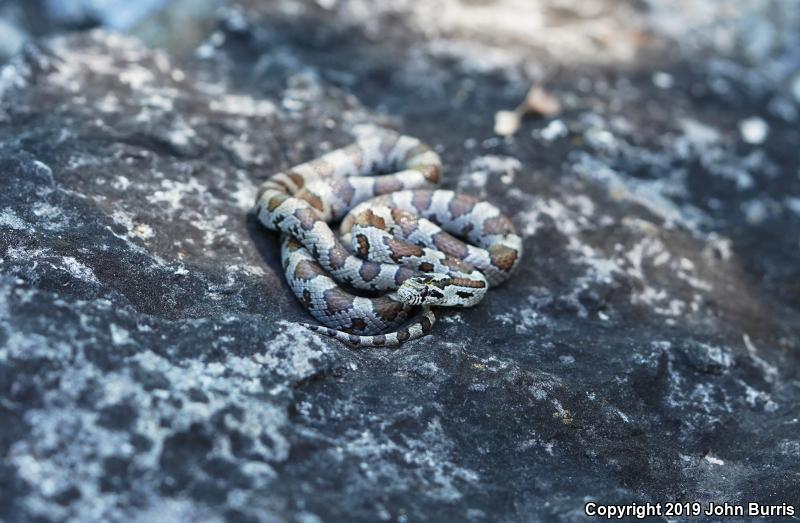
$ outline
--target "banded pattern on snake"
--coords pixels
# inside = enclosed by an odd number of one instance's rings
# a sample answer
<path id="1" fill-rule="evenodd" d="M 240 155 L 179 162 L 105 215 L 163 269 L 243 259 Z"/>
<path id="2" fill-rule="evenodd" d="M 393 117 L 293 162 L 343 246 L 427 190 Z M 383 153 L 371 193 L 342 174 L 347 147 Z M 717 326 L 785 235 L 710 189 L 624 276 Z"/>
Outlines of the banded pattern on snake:
<path id="1" fill-rule="evenodd" d="M 431 306 L 468 307 L 481 301 L 489 287 L 498 285 L 509 278 L 522 257 L 522 242 L 510 220 L 491 204 L 463 194 L 435 188 L 441 179 L 441 160 L 435 152 L 416 138 L 387 131 L 361 138 L 353 144 L 270 176 L 259 188 L 255 210 L 263 226 L 281 233 L 283 268 L 290 288 L 310 314 L 325 326 L 302 324 L 310 329 L 355 346 L 395 346 L 429 333 L 435 321 Z M 408 325 L 402 326 L 420 305 L 423 313 Z M 328 224 L 341 219 L 339 239 Z"/>

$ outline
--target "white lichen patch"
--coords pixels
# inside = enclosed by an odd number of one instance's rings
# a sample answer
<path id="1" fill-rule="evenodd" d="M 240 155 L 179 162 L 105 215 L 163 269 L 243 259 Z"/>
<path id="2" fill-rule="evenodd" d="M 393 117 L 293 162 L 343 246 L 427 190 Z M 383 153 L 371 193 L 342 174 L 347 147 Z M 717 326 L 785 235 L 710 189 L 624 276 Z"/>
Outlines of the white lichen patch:
<path id="1" fill-rule="evenodd" d="M 755 366 L 759 368 L 763 373 L 764 380 L 770 383 L 774 383 L 777 379 L 779 375 L 778 369 L 775 365 L 770 363 L 760 355 L 758 349 L 753 342 L 748 334 L 743 334 L 742 339 L 745 347 L 749 355 Z"/>
<path id="2" fill-rule="evenodd" d="M 696 230 L 706 219 L 698 210 L 689 206 L 679 206 L 668 197 L 685 185 L 678 180 L 642 180 L 628 177 L 616 171 L 595 157 L 585 154 L 575 154 L 576 161 L 570 166 L 574 173 L 583 178 L 606 188 L 609 194 L 615 199 L 629 201 L 640 205 L 666 221 L 668 226 L 673 223 L 681 224 L 692 230 Z"/>
<path id="3" fill-rule="evenodd" d="M 139 223 L 134 226 L 131 232 L 131 234 L 135 237 L 145 240 L 151 239 L 155 235 L 153 229 L 148 225 L 143 223 Z"/>
<path id="4" fill-rule="evenodd" d="M 239 136 L 234 136 L 228 135 L 223 138 L 222 145 L 233 154 L 240 164 L 251 165 L 262 165 L 265 161 L 265 157 L 259 153 L 256 145 L 251 142 L 247 133 L 243 133 Z"/>
<path id="5" fill-rule="evenodd" d="M 254 205 L 257 189 L 256 185 L 246 171 L 238 170 L 237 169 L 236 174 L 235 189 L 232 191 L 230 196 L 236 206 L 237 207 L 242 210 L 250 210 Z"/>
<path id="6" fill-rule="evenodd" d="M 511 312 L 506 312 L 495 315 L 494 320 L 501 324 L 512 327 L 517 334 L 524 334 L 532 331 L 537 327 L 546 326 L 549 322 L 548 317 L 540 311 L 542 301 L 547 301 L 535 295 L 531 295 L 527 299 L 525 303 L 517 307 L 515 311 Z M 541 294 L 547 299 L 546 290 L 541 289 Z"/>
<path id="7" fill-rule="evenodd" d="M 34 230 L 33 226 L 27 223 L 21 218 L 16 213 L 13 209 L 8 208 L 0 210 L 0 227 L 6 227 L 20 231 L 33 232 Z"/>
<path id="8" fill-rule="evenodd" d="M 769 126 L 761 117 L 750 117 L 739 122 L 739 131 L 744 141 L 749 144 L 756 145 L 762 144 L 767 138 L 769 131 Z"/>
<path id="9" fill-rule="evenodd" d="M 145 223 L 134 221 L 133 217 L 128 213 L 121 209 L 118 209 L 112 212 L 111 216 L 114 222 L 124 227 L 128 238 L 137 238 L 143 240 L 148 240 L 154 237 L 155 233 L 152 227 Z"/>
<path id="10" fill-rule="evenodd" d="M 121 326 L 111 323 L 109 326 L 112 342 L 115 345 L 124 345 L 130 343 L 133 341 L 128 330 Z"/>
<path id="11" fill-rule="evenodd" d="M 131 181 L 126 177 L 122 175 L 117 175 L 111 183 L 111 186 L 116 190 L 120 191 L 124 191 L 128 189 L 131 185 Z"/>
<path id="12" fill-rule="evenodd" d="M 167 132 L 167 137 L 171 144 L 179 148 L 184 148 L 194 144 L 197 137 L 197 132 L 192 127 L 182 120 L 176 120 L 173 124 L 172 128 Z"/>
<path id="13" fill-rule="evenodd" d="M 455 445 L 444 430 L 437 417 L 428 422 L 425 432 L 418 438 L 404 437 L 401 444 L 384 435 L 368 430 L 347 435 L 345 447 L 341 450 L 349 456 L 356 457 L 363 463 L 362 470 L 366 480 L 370 482 L 380 482 L 388 492 L 407 492 L 415 485 L 425 485 L 426 496 L 441 501 L 452 502 L 460 500 L 465 496 L 460 489 L 460 484 L 476 484 L 480 478 L 478 473 L 451 460 L 450 456 L 455 450 Z M 386 459 L 390 455 L 399 456 L 400 460 Z"/>
<path id="14" fill-rule="evenodd" d="M 703 148 L 718 145 L 722 140 L 722 135 L 718 129 L 692 118 L 685 117 L 678 120 L 683 135 L 676 137 L 676 147 L 683 153 L 682 156 L 687 156 L 692 152 L 696 152 Z"/>
<path id="15" fill-rule="evenodd" d="M 774 412 L 778 410 L 779 404 L 775 401 L 769 393 L 758 389 L 739 379 L 739 383 L 743 389 L 745 402 L 753 408 L 763 410 L 767 412 Z"/>
<path id="16" fill-rule="evenodd" d="M 191 177 L 186 182 L 169 179 L 165 179 L 161 181 L 161 190 L 154 191 L 151 195 L 147 196 L 147 201 L 152 204 L 156 205 L 160 208 L 165 208 L 169 213 L 173 214 L 179 211 L 184 207 L 183 202 L 184 198 L 198 199 L 197 196 L 208 193 L 208 187 L 200 182 L 197 178 Z"/>
<path id="17" fill-rule="evenodd" d="M 169 480 L 169 471 L 162 470 L 161 460 L 164 452 L 170 452 L 169 441 L 177 435 L 191 432 L 199 426 L 216 426 L 218 431 L 208 456 L 198 458 L 218 458 L 237 463 L 240 472 L 259 488 L 265 488 L 277 477 L 273 465 L 288 458 L 289 443 L 283 432 L 288 422 L 285 407 L 269 400 L 290 391 L 293 383 L 318 371 L 329 350 L 318 344 L 307 330 L 288 324 L 283 332 L 251 357 L 227 355 L 222 361 L 204 362 L 197 360 L 174 363 L 148 350 L 136 352 L 127 368 L 112 371 L 96 368 L 70 343 L 54 344 L 34 335 L 18 333 L 6 342 L 0 356 L 21 359 L 47 357 L 56 363 L 70 361 L 60 369 L 56 386 L 46 391 L 37 407 L 28 409 L 24 421 L 31 430 L 30 436 L 13 444 L 7 458 L 29 490 L 24 502 L 29 513 L 52 517 L 86 519 L 119 519 L 118 492 L 102 490 L 102 479 L 108 475 L 103 463 L 109 459 L 131 461 L 141 475 L 138 490 L 140 509 L 146 514 L 164 506 L 157 485 Z M 136 343 L 130 328 L 111 322 L 105 335 L 116 347 Z M 58 503 L 56 495 L 77 484 L 82 495 L 67 507 Z M 247 458 L 234 455 L 234 445 L 247 440 L 249 447 Z M 131 413 L 122 418 L 106 417 L 104 413 L 115 409 Z M 134 445 L 131 434 L 146 438 L 148 445 L 143 448 Z M 232 506 L 247 506 L 247 498 L 231 499 Z M 80 399 L 91 391 L 95 400 L 91 406 Z M 207 319 L 184 323 L 184 327 L 191 330 Z M 142 381 L 141 375 L 158 376 L 156 381 Z M 280 376 L 281 390 L 274 389 L 275 376 Z M 180 513 L 193 514 L 188 508 L 172 507 Z M 114 422 L 129 425 L 125 431 L 114 427 Z M 440 481 L 445 492 L 447 476 Z M 178 466 L 200 466 L 186 463 Z"/>
<path id="18" fill-rule="evenodd" d="M 516 222 L 521 224 L 520 232 L 525 236 L 534 236 L 542 226 L 554 227 L 564 238 L 566 250 L 572 254 L 571 263 L 586 268 L 584 275 L 573 278 L 573 291 L 566 297 L 577 309 L 579 316 L 586 317 L 588 313 L 579 298 L 581 292 L 593 289 L 602 284 L 613 284 L 616 279 L 623 278 L 635 282 L 630 288 L 630 300 L 633 305 L 644 306 L 661 316 L 677 318 L 689 313 L 702 313 L 705 296 L 714 290 L 712 283 L 700 275 L 697 264 L 684 256 L 675 255 L 661 237 L 660 228 L 654 223 L 637 218 L 624 218 L 621 224 L 633 231 L 638 239 L 625 245 L 617 244 L 611 250 L 585 238 L 597 238 L 595 232 L 606 226 L 618 226 L 616 219 L 598 214 L 597 204 L 585 194 L 567 194 L 560 198 L 545 198 L 528 195 L 512 188 L 508 195 L 524 203 L 525 209 L 518 214 Z M 528 330 L 541 320 L 529 310 L 527 314 L 512 317 L 518 331 Z M 598 319 L 609 319 L 609 311 L 597 311 Z M 674 285 L 676 280 L 686 283 L 683 287 Z M 499 319 L 503 321 L 512 321 L 510 316 Z M 676 208 L 673 216 L 681 218 Z"/>
<path id="19" fill-rule="evenodd" d="M 9 248 L 6 252 L 6 260 L 16 262 L 19 266 L 16 270 L 23 272 L 33 271 L 41 264 L 45 264 L 68 277 L 74 278 L 85 284 L 96 285 L 101 284 L 93 270 L 84 263 L 71 256 L 61 256 L 46 248 L 28 248 L 20 246 Z"/>
<path id="20" fill-rule="evenodd" d="M 69 226 L 69 221 L 64 211 L 61 207 L 55 206 L 46 201 L 37 201 L 32 205 L 31 210 L 33 215 L 37 217 L 37 226 L 48 231 L 56 231 L 63 230 Z"/>
<path id="21" fill-rule="evenodd" d="M 70 274 L 79 279 L 91 284 L 98 284 L 100 283 L 92 269 L 71 256 L 62 256 L 63 266 Z"/>
<path id="22" fill-rule="evenodd" d="M 569 129 L 563 121 L 559 119 L 554 119 L 549 122 L 543 128 L 532 131 L 533 138 L 548 143 L 552 142 L 558 139 L 566 137 L 569 133 Z"/>
<path id="23" fill-rule="evenodd" d="M 268 100 L 256 99 L 250 96 L 225 93 L 216 95 L 209 101 L 209 109 L 212 111 L 234 116 L 245 116 L 249 118 L 256 117 L 266 117 L 274 115 L 276 111 L 275 104 Z"/>
<path id="24" fill-rule="evenodd" d="M 265 366 L 271 370 L 289 379 L 298 381 L 312 374 L 323 356 L 330 353 L 330 349 L 325 348 L 324 344 L 319 343 L 319 337 L 307 329 L 295 323 L 287 322 L 281 322 L 283 329 L 277 337 L 266 345 L 264 352 L 257 353 L 252 360 L 254 364 Z"/>
<path id="25" fill-rule="evenodd" d="M 73 350 L 69 343 L 62 341 L 55 341 L 43 334 L 29 333 L 24 333 L 16 331 L 10 331 L 6 340 L 0 352 L 0 361 L 4 361 L 18 359 L 36 358 L 59 361 L 72 355 Z M 7 302 L 6 304 L 6 312 L 9 312 Z M 7 297 L 3 297 L 3 301 L 7 301 Z"/>
<path id="26" fill-rule="evenodd" d="M 15 89 L 20 89 L 26 86 L 30 72 L 30 68 L 22 61 L 20 57 L 18 57 L 11 62 L 0 67 L 0 99 L 6 98 L 7 94 Z"/>
<path id="27" fill-rule="evenodd" d="M 491 179 L 497 179 L 504 185 L 511 185 L 522 169 L 522 164 L 518 159 L 508 156 L 486 155 L 473 159 L 465 170 L 465 173 L 459 176 L 457 188 L 460 190 L 466 190 L 477 196 L 485 196 L 487 182 Z"/>

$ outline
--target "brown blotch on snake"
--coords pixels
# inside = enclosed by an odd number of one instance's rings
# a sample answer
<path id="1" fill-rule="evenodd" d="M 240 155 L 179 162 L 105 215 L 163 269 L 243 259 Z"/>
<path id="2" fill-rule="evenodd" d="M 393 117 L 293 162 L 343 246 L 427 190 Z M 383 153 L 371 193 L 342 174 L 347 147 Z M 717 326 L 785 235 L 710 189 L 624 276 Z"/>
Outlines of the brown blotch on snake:
<path id="1" fill-rule="evenodd" d="M 451 200 L 448 207 L 453 217 L 458 218 L 471 212 L 474 208 L 477 202 L 473 199 L 462 195 L 458 195 Z"/>
<path id="2" fill-rule="evenodd" d="M 355 236 L 357 245 L 357 254 L 362 258 L 366 259 L 369 254 L 369 249 L 370 247 L 368 239 L 364 234 L 358 234 Z"/>
<path id="3" fill-rule="evenodd" d="M 323 294 L 324 300 L 328 310 L 335 314 L 335 313 L 348 310 L 353 305 L 353 297 L 341 289 L 337 288 L 332 288 L 327 290 Z"/>
<path id="4" fill-rule="evenodd" d="M 392 219 L 406 237 L 413 233 L 417 229 L 418 225 L 416 217 L 405 211 L 400 209 L 392 209 Z"/>
<path id="5" fill-rule="evenodd" d="M 474 288 L 484 288 L 487 286 L 484 282 L 458 278 L 454 278 L 452 283 L 463 287 Z"/>
<path id="6" fill-rule="evenodd" d="M 367 327 L 367 323 L 361 318 L 352 318 L 350 329 L 355 332 L 363 331 Z"/>
<path id="7" fill-rule="evenodd" d="M 302 298 L 301 302 L 304 306 L 306 309 L 310 309 L 312 304 L 312 297 L 310 292 L 308 289 L 304 289 L 302 294 Z"/>
<path id="8" fill-rule="evenodd" d="M 290 170 L 285 172 L 285 175 L 293 182 L 295 186 L 295 190 L 299 190 L 301 188 L 305 185 L 304 179 L 302 175 L 296 172 Z"/>
<path id="9" fill-rule="evenodd" d="M 308 231 L 312 230 L 314 226 L 319 220 L 318 216 L 312 209 L 308 208 L 299 208 L 294 211 L 294 215 L 298 220 L 302 228 Z"/>
<path id="10" fill-rule="evenodd" d="M 279 206 L 288 198 L 282 195 L 277 195 L 269 199 L 267 203 L 267 209 L 271 212 L 275 210 Z"/>
<path id="11" fill-rule="evenodd" d="M 345 204 L 350 205 L 355 194 L 355 188 L 344 178 L 339 179 L 337 178 L 330 182 L 332 192 L 338 195 L 339 199 L 343 201 Z"/>
<path id="12" fill-rule="evenodd" d="M 421 327 L 424 333 L 430 332 L 432 325 L 431 321 L 426 317 L 424 316 L 420 318 L 420 321 Z"/>
<path id="13" fill-rule="evenodd" d="M 423 262 L 418 265 L 418 269 L 422 272 L 429 273 L 427 272 L 432 272 L 434 269 L 434 265 L 429 262 Z"/>
<path id="14" fill-rule="evenodd" d="M 399 262 L 402 259 L 408 257 L 417 257 L 422 256 L 424 252 L 422 248 L 416 245 L 394 239 L 390 237 L 383 237 L 383 241 L 390 251 L 390 256 L 395 262 Z"/>
<path id="15" fill-rule="evenodd" d="M 388 322 L 392 322 L 402 314 L 404 310 L 403 304 L 387 299 L 377 303 L 375 310 L 376 315 Z"/>
<path id="16" fill-rule="evenodd" d="M 514 266 L 518 258 L 518 254 L 516 250 L 499 245 L 489 250 L 492 262 L 495 266 L 505 271 L 510 271 Z"/>
<path id="17" fill-rule="evenodd" d="M 325 271 L 316 263 L 306 260 L 302 260 L 296 264 L 294 273 L 294 277 L 299 279 L 308 281 L 321 275 L 326 275 Z"/>
<path id="18" fill-rule="evenodd" d="M 380 274 L 380 266 L 377 264 L 364 264 L 359 270 L 359 274 L 365 282 L 370 282 Z"/>
<path id="19" fill-rule="evenodd" d="M 363 226 L 370 226 L 375 227 L 379 229 L 385 229 L 386 223 L 384 219 L 376 214 L 372 210 L 368 210 L 365 212 L 360 214 L 355 218 L 354 223 L 355 224 Z"/>
<path id="20" fill-rule="evenodd" d="M 329 258 L 331 266 L 338 269 L 344 267 L 346 260 L 350 254 L 341 244 L 337 244 L 329 250 Z"/>
<path id="21" fill-rule="evenodd" d="M 500 215 L 486 220 L 483 224 L 481 230 L 485 234 L 493 235 L 496 234 L 515 234 L 513 224 L 505 216 Z"/>
<path id="22" fill-rule="evenodd" d="M 298 197 L 305 201 L 315 209 L 319 211 L 324 211 L 324 204 L 321 198 L 316 194 L 308 190 L 304 190 Z"/>
<path id="23" fill-rule="evenodd" d="M 427 166 L 419 167 L 417 168 L 423 175 L 427 181 L 433 184 L 438 184 L 440 180 L 441 176 L 441 171 L 440 167 L 436 166 L 429 165 Z"/>
<path id="24" fill-rule="evenodd" d="M 404 188 L 402 182 L 393 177 L 378 177 L 375 182 L 374 189 L 376 194 L 385 194 L 398 191 Z"/>
<path id="25" fill-rule="evenodd" d="M 422 212 L 430 208 L 432 200 L 432 191 L 416 191 L 412 199 L 412 204 L 418 211 Z"/>
<path id="26" fill-rule="evenodd" d="M 468 255 L 468 250 L 465 244 L 451 235 L 443 231 L 441 231 L 433 238 L 436 248 L 450 255 L 463 259 Z"/>

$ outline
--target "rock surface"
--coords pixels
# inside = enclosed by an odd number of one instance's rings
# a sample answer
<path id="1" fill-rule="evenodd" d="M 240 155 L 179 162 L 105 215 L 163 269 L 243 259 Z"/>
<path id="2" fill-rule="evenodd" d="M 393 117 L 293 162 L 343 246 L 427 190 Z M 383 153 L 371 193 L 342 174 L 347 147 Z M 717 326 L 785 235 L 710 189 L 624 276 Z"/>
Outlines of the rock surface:
<path id="1" fill-rule="evenodd" d="M 27 48 L 0 73 L 0 506 L 0 521 L 41 521 L 582 521 L 584 502 L 729 501 L 800 504 L 800 168 L 798 8 L 790 1 L 721 21 L 695 2 L 586 2 L 576 11 L 556 2 L 386 2 L 370 11 L 368 1 L 238 2 L 222 12 L 217 29 L 190 59 L 177 62 L 134 39 L 101 31 L 62 36 Z M 277 240 L 248 214 L 257 184 L 271 173 L 345 144 L 378 125 L 421 137 L 443 154 L 446 186 L 490 199 L 508 211 L 525 237 L 526 258 L 515 278 L 473 309 L 444 314 L 433 335 L 395 350 L 355 351 L 293 325 L 308 318 L 282 281 Z M 564 106 L 560 117 L 526 120 L 517 135 L 502 140 L 492 134 L 494 112 L 515 107 L 533 81 L 544 82 Z"/>

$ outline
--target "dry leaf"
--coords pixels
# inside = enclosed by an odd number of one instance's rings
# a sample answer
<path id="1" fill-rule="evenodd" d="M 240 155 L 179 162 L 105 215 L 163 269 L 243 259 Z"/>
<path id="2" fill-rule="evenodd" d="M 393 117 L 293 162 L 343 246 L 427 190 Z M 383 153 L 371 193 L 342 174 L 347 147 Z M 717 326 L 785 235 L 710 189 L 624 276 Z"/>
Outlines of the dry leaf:
<path id="1" fill-rule="evenodd" d="M 539 86 L 534 86 L 529 90 L 524 103 L 526 111 L 541 115 L 547 117 L 551 117 L 555 116 L 561 112 L 561 105 L 558 99 L 553 95 Z"/>
<path id="2" fill-rule="evenodd" d="M 520 118 L 516 111 L 499 111 L 495 113 L 494 132 L 501 136 L 509 136 L 514 134 L 520 127 Z"/>
<path id="3" fill-rule="evenodd" d="M 499 135 L 504 136 L 508 136 L 512 135 L 518 131 L 521 125 L 521 121 L 524 116 L 530 114 L 534 114 L 546 117 L 552 117 L 558 115 L 561 111 L 561 105 L 558 99 L 553 95 L 539 86 L 534 86 L 527 93 L 524 101 L 513 111 L 499 111 L 495 113 L 495 119 L 494 132 Z"/>

